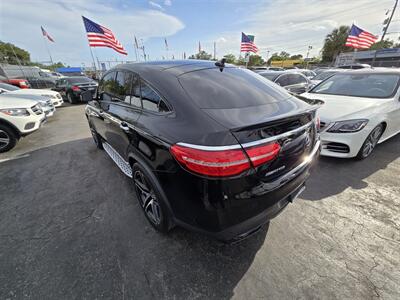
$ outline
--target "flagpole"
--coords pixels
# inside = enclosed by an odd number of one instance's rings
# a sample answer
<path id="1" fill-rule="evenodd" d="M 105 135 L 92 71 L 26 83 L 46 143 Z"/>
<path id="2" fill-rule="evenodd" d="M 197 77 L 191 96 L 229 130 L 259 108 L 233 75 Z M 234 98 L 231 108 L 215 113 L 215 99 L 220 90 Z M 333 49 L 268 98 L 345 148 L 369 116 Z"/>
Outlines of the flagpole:
<path id="1" fill-rule="evenodd" d="M 134 41 L 134 48 L 135 52 L 136 62 L 138 61 L 137 49 L 136 44 Z M 136 39 L 136 37 L 134 36 L 135 41 Z"/>
<path id="2" fill-rule="evenodd" d="M 42 34 L 45 46 L 49 55 L 50 59 L 52 65 L 54 65 L 53 61 L 48 45 L 48 40 L 46 43 L 46 39 L 44 35 Z"/>

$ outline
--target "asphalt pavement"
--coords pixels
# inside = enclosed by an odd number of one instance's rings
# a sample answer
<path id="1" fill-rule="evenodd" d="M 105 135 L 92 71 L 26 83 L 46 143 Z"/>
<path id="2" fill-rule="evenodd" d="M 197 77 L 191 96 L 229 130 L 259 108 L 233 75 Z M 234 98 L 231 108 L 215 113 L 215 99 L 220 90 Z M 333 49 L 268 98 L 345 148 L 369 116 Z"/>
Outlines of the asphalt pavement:
<path id="1" fill-rule="evenodd" d="M 145 219 L 135 197 L 131 180 L 121 172 L 104 151 L 97 150 L 90 136 L 82 105 L 59 108 L 56 114 L 38 131 L 20 141 L 15 149 L 5 154 L 0 154 L 0 299 L 277 299 L 400 299 L 400 135 L 380 145 L 369 159 L 361 161 L 321 158 L 308 181 L 307 190 L 266 228 L 252 237 L 236 245 L 225 245 L 207 237 L 178 228 L 166 235 L 155 232 Z"/>

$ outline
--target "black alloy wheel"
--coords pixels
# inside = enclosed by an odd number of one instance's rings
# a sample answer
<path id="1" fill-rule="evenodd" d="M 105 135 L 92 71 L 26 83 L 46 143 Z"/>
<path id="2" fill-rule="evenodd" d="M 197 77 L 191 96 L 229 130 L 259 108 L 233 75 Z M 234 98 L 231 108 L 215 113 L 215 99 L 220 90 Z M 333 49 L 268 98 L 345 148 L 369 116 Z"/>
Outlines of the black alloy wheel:
<path id="1" fill-rule="evenodd" d="M 153 180 L 141 166 L 137 163 L 135 163 L 132 168 L 133 180 L 137 198 L 141 207 L 146 217 L 152 226 L 157 230 L 164 233 L 168 232 L 170 228 L 170 219 L 168 211 L 165 203 Z"/>

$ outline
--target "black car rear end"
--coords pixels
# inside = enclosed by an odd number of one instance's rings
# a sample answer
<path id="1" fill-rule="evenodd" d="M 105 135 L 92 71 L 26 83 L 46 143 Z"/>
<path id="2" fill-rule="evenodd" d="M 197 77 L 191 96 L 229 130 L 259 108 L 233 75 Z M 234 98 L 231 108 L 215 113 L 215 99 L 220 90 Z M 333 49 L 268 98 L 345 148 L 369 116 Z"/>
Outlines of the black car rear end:
<path id="1" fill-rule="evenodd" d="M 116 79 L 120 73 L 132 72 L 135 84 L 134 95 L 129 99 L 124 93 L 120 105 L 113 95 L 105 97 L 96 104 L 88 106 L 87 113 L 93 134 L 119 151 L 119 156 L 132 166 L 135 180 L 135 171 L 148 177 L 158 195 L 168 208 L 168 212 L 162 212 L 175 224 L 212 235 L 219 239 L 233 241 L 247 237 L 278 214 L 303 191 L 312 162 L 319 153 L 316 113 L 316 108 L 290 95 L 287 91 L 250 71 L 229 66 L 215 65 L 211 62 L 185 61 L 124 65 L 112 76 L 104 75 Z M 149 98 L 149 84 L 170 109 L 166 112 L 150 112 L 142 103 Z M 100 81 L 99 96 L 108 87 Z M 142 82 L 147 82 L 145 95 Z M 157 230 L 161 227 L 156 224 L 152 224 Z M 133 102 L 137 107 L 131 108 Z M 104 123 L 103 118 L 109 118 Z M 138 103 L 138 96 L 142 104 Z"/>

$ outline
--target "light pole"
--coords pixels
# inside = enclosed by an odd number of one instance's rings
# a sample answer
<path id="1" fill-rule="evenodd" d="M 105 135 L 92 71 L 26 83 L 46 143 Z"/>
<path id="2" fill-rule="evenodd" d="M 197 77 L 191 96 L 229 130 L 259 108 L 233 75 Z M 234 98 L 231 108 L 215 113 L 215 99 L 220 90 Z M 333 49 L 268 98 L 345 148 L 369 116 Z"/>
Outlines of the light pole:
<path id="1" fill-rule="evenodd" d="M 306 58 L 306 70 L 308 67 L 308 63 L 309 53 L 312 48 L 311 44 L 310 46 L 309 44 L 307 53 Z"/>

